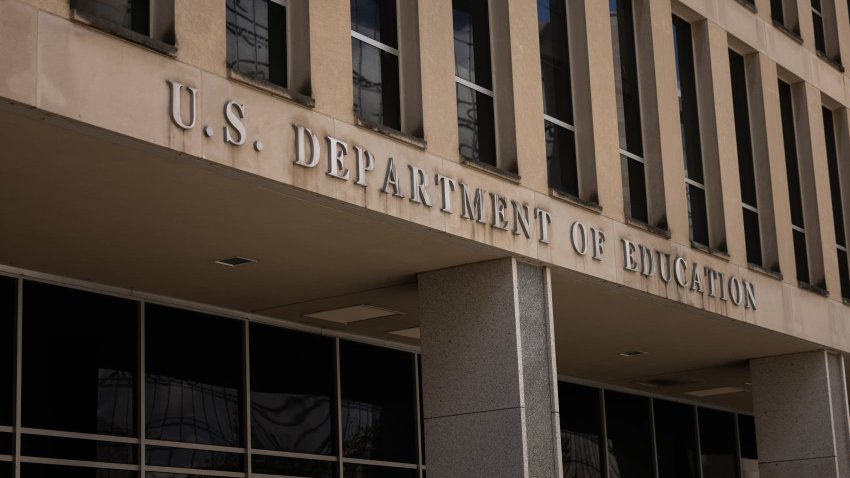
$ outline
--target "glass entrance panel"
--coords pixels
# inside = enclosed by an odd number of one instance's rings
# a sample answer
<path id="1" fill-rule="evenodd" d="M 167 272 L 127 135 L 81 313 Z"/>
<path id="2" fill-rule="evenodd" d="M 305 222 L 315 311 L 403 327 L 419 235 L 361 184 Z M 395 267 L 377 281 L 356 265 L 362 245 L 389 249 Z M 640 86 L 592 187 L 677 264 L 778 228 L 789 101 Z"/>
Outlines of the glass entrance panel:
<path id="1" fill-rule="evenodd" d="M 559 397 L 561 432 L 562 458 L 565 478 L 600 478 L 604 476 L 602 465 L 602 417 L 600 389 L 564 382 L 559 382 Z"/>
<path id="2" fill-rule="evenodd" d="M 654 411 L 659 478 L 699 478 L 699 456 L 697 448 L 695 406 L 661 400 L 654 400 Z"/>
<path id="3" fill-rule="evenodd" d="M 650 398 L 610 391 L 605 391 L 605 406 L 607 430 L 608 466 L 609 478 L 654 478 Z"/>

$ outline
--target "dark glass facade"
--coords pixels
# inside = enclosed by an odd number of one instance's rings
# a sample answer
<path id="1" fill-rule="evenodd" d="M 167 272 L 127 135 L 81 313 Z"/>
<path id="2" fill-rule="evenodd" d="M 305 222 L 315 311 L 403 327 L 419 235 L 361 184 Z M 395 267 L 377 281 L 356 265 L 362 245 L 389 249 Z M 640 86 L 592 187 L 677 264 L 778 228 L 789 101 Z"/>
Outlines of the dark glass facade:
<path id="1" fill-rule="evenodd" d="M 607 445 L 609 477 L 654 478 L 654 455 L 652 433 L 651 402 L 649 398 L 612 391 L 605 391 L 605 408 L 607 427 Z"/>
<path id="2" fill-rule="evenodd" d="M 227 67 L 254 79 L 271 83 L 284 87 L 288 86 L 286 9 L 283 4 L 270 0 L 226 0 L 227 51 Z"/>
<path id="3" fill-rule="evenodd" d="M 600 389 L 562 382 L 559 385 L 559 404 L 560 410 L 581 410 L 583 413 L 562 413 L 560 417 L 561 431 L 562 460 L 565 478 L 601 478 L 605 476 L 603 465 L 603 431 L 601 394 Z"/>

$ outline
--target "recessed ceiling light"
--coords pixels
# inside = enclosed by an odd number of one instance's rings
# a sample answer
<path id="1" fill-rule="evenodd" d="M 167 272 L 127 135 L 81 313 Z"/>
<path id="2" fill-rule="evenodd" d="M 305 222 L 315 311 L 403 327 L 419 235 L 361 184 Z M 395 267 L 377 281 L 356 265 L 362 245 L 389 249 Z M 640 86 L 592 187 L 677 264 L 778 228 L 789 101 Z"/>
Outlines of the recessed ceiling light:
<path id="1" fill-rule="evenodd" d="M 637 350 L 635 351 L 629 351 L 621 353 L 618 355 L 625 357 L 631 357 L 643 355 L 647 355 L 649 353 L 642 351 Z"/>
<path id="2" fill-rule="evenodd" d="M 700 390 L 688 392 L 684 394 L 701 398 L 716 396 L 721 395 L 737 393 L 747 391 L 741 388 L 735 387 L 720 387 L 716 388 Z"/>
<path id="3" fill-rule="evenodd" d="M 233 267 L 245 264 L 258 262 L 255 260 L 237 256 L 229 258 L 215 261 L 215 263 L 231 267 Z"/>
<path id="4" fill-rule="evenodd" d="M 306 314 L 306 317 L 329 321 L 344 324 L 365 320 L 403 314 L 401 312 L 368 305 L 355 305 L 352 306 Z"/>
<path id="5" fill-rule="evenodd" d="M 387 332 L 390 334 L 416 339 L 420 339 L 420 327 L 416 327 L 412 328 L 409 328 Z"/>

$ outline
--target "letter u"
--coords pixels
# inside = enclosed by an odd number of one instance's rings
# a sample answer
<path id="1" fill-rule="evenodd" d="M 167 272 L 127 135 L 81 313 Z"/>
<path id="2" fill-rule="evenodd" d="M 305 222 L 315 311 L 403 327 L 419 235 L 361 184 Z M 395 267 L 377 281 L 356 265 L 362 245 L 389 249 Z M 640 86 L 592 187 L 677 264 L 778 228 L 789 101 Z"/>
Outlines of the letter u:
<path id="1" fill-rule="evenodd" d="M 184 122 L 182 116 L 182 90 L 185 85 L 171 80 L 167 80 L 170 86 L 170 108 L 172 121 L 179 127 L 186 130 L 192 129 L 196 123 L 197 88 L 190 87 L 186 87 L 190 94 L 189 117 L 189 123 Z"/>

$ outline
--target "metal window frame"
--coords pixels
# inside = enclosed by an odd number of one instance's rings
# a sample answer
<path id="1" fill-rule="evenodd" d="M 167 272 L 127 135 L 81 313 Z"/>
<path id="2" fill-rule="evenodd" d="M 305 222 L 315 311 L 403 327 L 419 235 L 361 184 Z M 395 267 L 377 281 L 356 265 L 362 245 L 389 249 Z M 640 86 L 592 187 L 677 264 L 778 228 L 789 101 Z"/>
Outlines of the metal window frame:
<path id="1" fill-rule="evenodd" d="M 358 32 L 351 30 L 351 37 L 381 50 L 382 51 L 389 53 L 397 57 L 400 56 L 399 49 L 391 47 L 388 45 L 373 39 Z"/>
<path id="2" fill-rule="evenodd" d="M 544 120 L 562 128 L 575 133 L 575 127 L 566 122 L 549 115 L 543 114 Z"/>
<path id="3" fill-rule="evenodd" d="M 455 81 L 459 84 L 490 97 L 494 97 L 494 93 L 493 91 L 480 86 L 474 83 L 464 79 L 458 76 L 455 76 Z"/>

